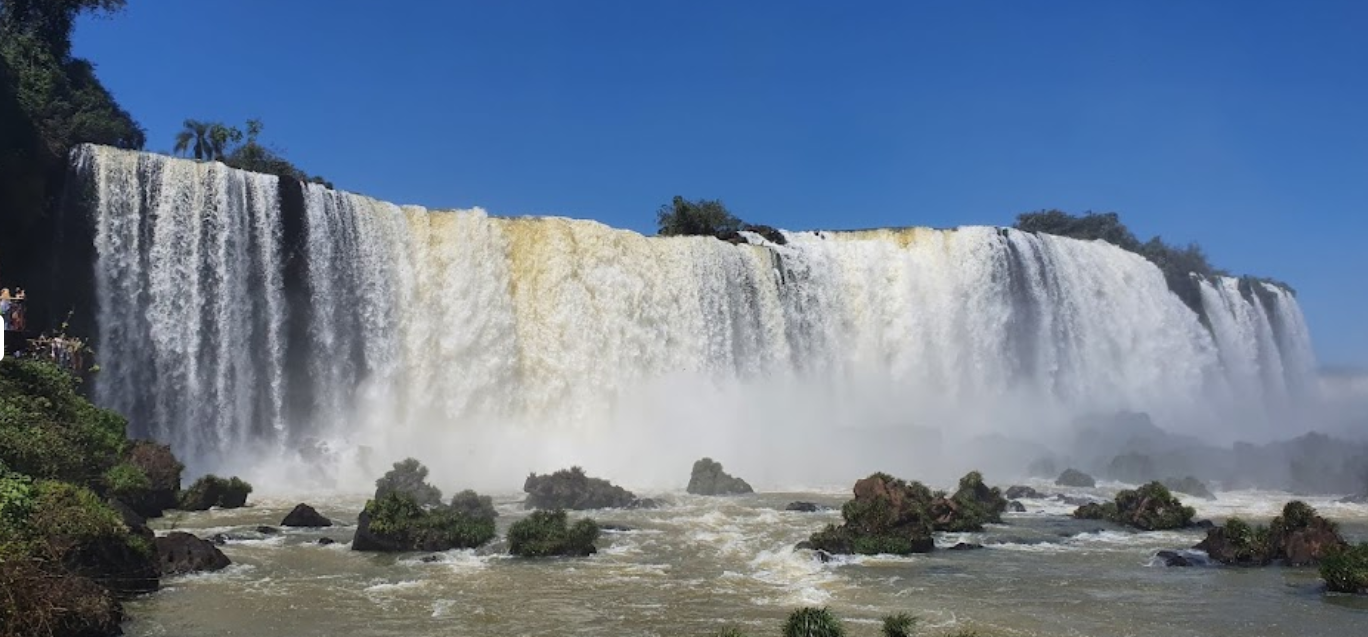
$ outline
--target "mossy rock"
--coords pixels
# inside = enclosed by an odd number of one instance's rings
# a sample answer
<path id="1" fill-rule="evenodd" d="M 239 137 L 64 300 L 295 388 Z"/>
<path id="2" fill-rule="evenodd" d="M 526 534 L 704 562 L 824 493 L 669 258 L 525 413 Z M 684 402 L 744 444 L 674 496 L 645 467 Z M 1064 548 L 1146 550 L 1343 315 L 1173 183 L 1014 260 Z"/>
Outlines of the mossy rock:
<path id="1" fill-rule="evenodd" d="M 1108 520 L 1126 526 L 1146 531 L 1177 529 L 1191 526 L 1195 511 L 1190 507 L 1185 506 L 1159 482 L 1152 482 L 1133 490 L 1124 490 L 1118 493 L 1112 503 L 1090 504 L 1079 507 L 1073 514 L 1075 518 Z"/>
<path id="2" fill-rule="evenodd" d="M 1075 469 L 1068 468 L 1056 479 L 1055 484 L 1059 486 L 1086 488 L 1091 488 L 1096 486 L 1096 480 L 1091 476 Z"/>
<path id="3" fill-rule="evenodd" d="M 933 499 L 930 505 L 933 530 L 945 532 L 962 532 L 981 531 L 985 524 L 1002 522 L 1001 516 L 1007 510 L 1008 502 L 999 488 L 986 486 L 980 472 L 972 471 L 960 479 L 956 492 L 949 499 L 941 498 Z"/>
<path id="4" fill-rule="evenodd" d="M 426 508 L 410 494 L 402 491 L 390 491 L 383 496 L 368 501 L 358 518 L 358 525 L 352 545 L 352 550 L 386 552 L 427 551 L 444 551 L 453 549 L 476 548 L 494 538 L 496 534 L 494 518 L 490 517 L 478 517 L 447 507 Z"/>
<path id="5" fill-rule="evenodd" d="M 834 554 L 890 554 L 901 555 L 930 552 L 935 548 L 932 533 L 932 520 L 928 510 L 935 495 L 924 485 L 918 482 L 908 483 L 883 473 L 877 473 L 856 482 L 854 489 L 854 498 L 842 506 L 843 523 L 839 526 L 831 525 L 814 534 L 801 546 Z"/>
<path id="6" fill-rule="evenodd" d="M 1309 566 L 1319 564 L 1330 555 L 1348 548 L 1336 525 L 1318 515 L 1315 509 L 1300 501 L 1289 501 L 1283 508 L 1282 514 L 1275 518 L 1268 527 L 1252 527 L 1239 518 L 1231 517 L 1223 526 L 1210 529 L 1206 538 L 1193 548 L 1207 552 L 1211 559 L 1228 565 L 1261 566 L 1280 561 L 1290 566 Z"/>
<path id="7" fill-rule="evenodd" d="M 146 518 L 160 517 L 165 510 L 177 508 L 184 465 L 177 459 L 168 446 L 149 441 L 133 441 L 126 451 L 124 461 L 105 474 L 110 495 L 125 503 L 140 515 Z M 134 475 L 135 470 L 142 478 Z"/>
<path id="8" fill-rule="evenodd" d="M 553 556 L 580 557 L 591 555 L 598 552 L 594 544 L 600 531 L 595 521 L 587 518 L 579 520 L 570 526 L 565 510 L 540 510 L 534 512 L 526 518 L 516 522 L 508 529 L 509 554 L 521 557 L 549 557 Z"/>
<path id="9" fill-rule="evenodd" d="M 179 501 L 179 509 L 189 511 L 203 511 L 215 506 L 226 509 L 238 508 L 245 506 L 248 496 L 253 489 L 250 484 L 236 477 L 226 479 L 210 474 L 200 478 L 181 494 Z"/>
<path id="10" fill-rule="evenodd" d="M 588 476 L 582 468 L 576 466 L 546 475 L 531 474 L 525 481 L 524 490 L 528 495 L 524 504 L 525 508 L 554 510 L 558 509 L 579 510 L 629 507 L 637 500 L 634 494 L 605 480 Z"/>
<path id="11" fill-rule="evenodd" d="M 1164 479 L 1162 482 L 1171 491 L 1205 499 L 1210 500 L 1216 499 L 1216 497 L 1210 490 L 1205 483 L 1192 476 L 1188 476 L 1180 478 L 1172 477 Z"/>
<path id="12" fill-rule="evenodd" d="M 1322 559 L 1320 565 L 1320 576 L 1326 581 L 1327 590 L 1335 592 L 1368 595 L 1368 541 L 1353 547 L 1348 547 L 1333 551 Z"/>
<path id="13" fill-rule="evenodd" d="M 709 458 L 702 458 L 694 463 L 686 491 L 691 494 L 711 496 L 747 494 L 753 493 L 752 487 L 744 480 L 726 473 L 721 464 Z"/>

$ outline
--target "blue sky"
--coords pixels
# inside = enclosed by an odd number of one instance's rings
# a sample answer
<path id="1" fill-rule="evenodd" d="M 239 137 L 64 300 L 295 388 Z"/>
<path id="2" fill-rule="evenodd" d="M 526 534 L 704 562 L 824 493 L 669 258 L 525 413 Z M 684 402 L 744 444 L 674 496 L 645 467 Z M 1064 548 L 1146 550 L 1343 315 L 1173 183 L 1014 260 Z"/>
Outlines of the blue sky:
<path id="1" fill-rule="evenodd" d="M 126 11 L 111 18 L 81 20 L 75 39 L 75 53 L 96 62 L 101 79 L 148 130 L 150 150 L 167 150 L 185 117 L 238 122 L 257 116 L 266 122 L 265 138 L 300 166 L 344 188 L 392 201 L 440 207 L 482 206 L 497 215 L 552 214 L 595 219 L 652 233 L 655 209 L 675 195 L 721 199 L 742 218 L 793 229 L 920 225 L 1009 224 L 1018 212 L 1044 208 L 1117 211 L 1142 239 L 1157 234 L 1176 242 L 1198 241 L 1219 267 L 1285 279 L 1298 289 L 1322 363 L 1368 366 L 1368 132 L 1368 2 L 1288 2 L 821 2 L 579 1 L 439 2 L 131 0 Z"/>

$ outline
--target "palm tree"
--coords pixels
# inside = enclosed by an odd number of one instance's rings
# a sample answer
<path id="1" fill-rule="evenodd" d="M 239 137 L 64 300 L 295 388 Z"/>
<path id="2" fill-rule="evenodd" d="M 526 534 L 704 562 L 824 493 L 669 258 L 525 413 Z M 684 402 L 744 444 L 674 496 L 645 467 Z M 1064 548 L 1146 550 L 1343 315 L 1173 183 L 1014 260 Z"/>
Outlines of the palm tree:
<path id="1" fill-rule="evenodd" d="M 229 143 L 239 141 L 242 133 L 234 128 L 225 126 L 220 123 L 186 119 L 183 125 L 183 130 L 178 133 L 173 151 L 178 154 L 192 152 L 196 160 L 222 161 L 226 155 L 225 150 Z"/>

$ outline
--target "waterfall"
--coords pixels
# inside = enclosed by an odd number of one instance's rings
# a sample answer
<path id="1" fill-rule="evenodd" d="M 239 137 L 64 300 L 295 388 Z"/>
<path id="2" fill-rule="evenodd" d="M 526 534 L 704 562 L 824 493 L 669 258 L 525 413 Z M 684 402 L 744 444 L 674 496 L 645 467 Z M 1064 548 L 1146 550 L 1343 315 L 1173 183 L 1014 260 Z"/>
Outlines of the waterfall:
<path id="1" fill-rule="evenodd" d="M 203 163 L 99 147 L 83 147 L 76 159 L 91 189 L 97 253 L 98 401 L 129 416 L 134 432 L 169 442 L 198 467 L 241 466 L 245 458 L 332 455 L 375 466 L 412 454 L 463 480 L 483 471 L 514 475 L 586 459 L 649 479 L 647 467 L 689 461 L 720 449 L 767 449 L 743 454 L 739 467 L 780 480 L 786 463 L 837 463 L 850 472 L 832 443 L 871 432 L 934 431 L 942 436 L 1025 433 L 1098 411 L 1145 410 L 1166 426 L 1230 436 L 1245 428 L 1270 428 L 1311 385 L 1313 362 L 1305 323 L 1291 293 L 1271 285 L 1221 278 L 1199 282 L 1205 320 L 1169 291 L 1161 271 L 1141 257 L 1106 244 L 986 227 L 785 233 L 786 246 L 750 234 L 742 245 L 698 237 L 647 237 L 582 219 L 493 217 L 480 210 L 428 211 L 307 184 L 298 211 L 284 206 L 278 179 Z M 886 438 L 872 450 L 896 459 L 903 450 Z"/>

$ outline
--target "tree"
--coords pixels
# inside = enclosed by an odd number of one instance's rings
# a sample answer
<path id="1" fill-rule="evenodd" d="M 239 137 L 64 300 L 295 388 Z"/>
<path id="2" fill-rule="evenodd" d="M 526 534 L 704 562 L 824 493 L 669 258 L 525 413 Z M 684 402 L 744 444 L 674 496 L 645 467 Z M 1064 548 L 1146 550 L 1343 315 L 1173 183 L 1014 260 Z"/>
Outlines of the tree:
<path id="1" fill-rule="evenodd" d="M 83 13 L 115 13 L 125 8 L 126 0 L 6 0 L 0 3 L 0 30 L 4 31 L 7 37 L 22 33 L 31 34 L 41 39 L 52 53 L 59 58 L 65 58 L 70 53 L 70 36 L 77 16 Z"/>
<path id="2" fill-rule="evenodd" d="M 680 196 L 675 196 L 671 204 L 662 206 L 657 212 L 659 228 L 658 234 L 665 236 L 694 235 L 707 235 L 714 236 L 740 231 L 743 225 L 741 220 L 728 211 L 721 201 L 715 200 L 689 201 Z"/>
<path id="3" fill-rule="evenodd" d="M 232 144 L 241 141 L 243 133 L 234 127 L 229 127 L 217 122 L 210 122 L 188 119 L 183 122 L 183 129 L 177 134 L 173 152 L 180 155 L 191 151 L 196 160 L 224 161 L 227 156 L 226 149 Z"/>

